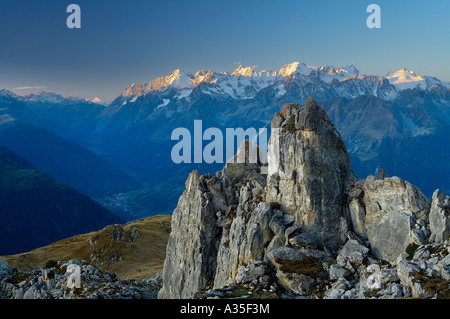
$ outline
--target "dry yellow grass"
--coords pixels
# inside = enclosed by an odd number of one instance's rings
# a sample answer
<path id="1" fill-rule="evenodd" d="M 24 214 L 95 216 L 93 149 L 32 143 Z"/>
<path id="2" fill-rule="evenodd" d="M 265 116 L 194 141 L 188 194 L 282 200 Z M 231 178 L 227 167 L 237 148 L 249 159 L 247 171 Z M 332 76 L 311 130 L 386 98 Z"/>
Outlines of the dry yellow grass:
<path id="1" fill-rule="evenodd" d="M 111 241 L 111 225 L 101 230 L 68 238 L 43 247 L 38 248 L 29 252 L 15 255 L 0 257 L 8 262 L 10 267 L 16 267 L 23 271 L 27 271 L 44 267 L 48 260 L 53 260 L 66 262 L 70 259 L 85 260 L 95 265 L 99 265 L 102 270 L 117 273 L 121 279 L 133 278 L 139 280 L 150 278 L 163 269 L 167 243 L 170 232 L 171 215 L 157 215 L 127 223 L 123 227 L 125 236 L 129 239 L 134 227 L 140 234 L 135 241 Z M 97 259 L 91 261 L 91 254 L 95 254 Z M 118 260 L 111 261 L 112 256 L 119 256 Z M 91 243 L 95 242 L 94 247 Z"/>

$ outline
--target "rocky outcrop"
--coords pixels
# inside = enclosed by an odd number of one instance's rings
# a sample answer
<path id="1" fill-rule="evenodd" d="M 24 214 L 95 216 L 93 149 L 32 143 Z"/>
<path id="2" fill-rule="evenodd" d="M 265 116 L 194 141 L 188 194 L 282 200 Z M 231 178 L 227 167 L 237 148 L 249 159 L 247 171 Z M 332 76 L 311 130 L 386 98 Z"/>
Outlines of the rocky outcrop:
<path id="1" fill-rule="evenodd" d="M 56 262 L 52 265 L 47 265 L 43 268 L 25 272 L 19 270 L 13 267 L 9 268 L 7 263 L 3 260 L 0 260 L 0 299 L 156 299 L 158 291 L 161 285 L 160 274 L 148 280 L 139 281 L 132 279 L 121 280 L 116 273 L 111 273 L 100 270 L 99 268 L 84 261 L 80 262 L 73 259 L 66 263 L 60 262 Z M 68 268 L 72 266 L 79 267 L 80 286 L 71 287 L 69 283 L 72 273 Z"/>
<path id="2" fill-rule="evenodd" d="M 94 266 L 74 261 L 27 273 L 19 273 L 0 260 L 0 298 L 155 298 L 178 298 L 324 298 L 328 299 L 375 298 L 450 298 L 450 268 L 449 225 L 450 198 L 437 189 L 431 203 L 415 185 L 396 177 L 389 177 L 383 169 L 375 175 L 360 180 L 350 169 L 350 159 L 340 135 L 323 110 L 311 99 L 307 99 L 305 106 L 287 104 L 274 116 L 268 154 L 268 175 L 262 174 L 265 162 L 260 149 L 247 141 L 242 142 L 236 155 L 214 176 L 210 174 L 200 175 L 196 170 L 188 176 L 183 193 L 172 215 L 170 236 L 167 246 L 163 273 L 155 278 L 140 282 L 119 280 L 115 275 L 101 272 Z M 102 256 L 102 252 L 116 242 L 133 241 L 141 234 L 134 230 L 128 237 L 120 225 L 114 225 L 104 229 L 111 240 L 104 242 L 91 237 L 90 244 L 97 260 Z M 72 262 L 80 266 L 85 285 L 81 290 L 67 290 L 67 275 L 64 270 Z"/>
<path id="3" fill-rule="evenodd" d="M 282 111 L 274 115 L 268 154 L 268 176 L 261 174 L 262 160 L 260 150 L 247 141 L 241 144 L 237 154 L 215 177 L 209 174 L 201 176 L 196 172 L 189 174 L 185 190 L 172 217 L 172 227 L 163 274 L 163 287 L 159 293 L 158 298 L 219 298 L 239 295 L 291 297 L 326 298 L 399 298 L 411 296 L 425 296 L 414 290 L 421 277 L 417 274 L 411 278 L 411 270 L 403 271 L 406 253 L 410 265 L 413 257 L 419 262 L 426 259 L 432 269 L 441 268 L 439 273 L 429 271 L 424 275 L 437 277 L 445 282 L 449 267 L 446 261 L 448 250 L 448 197 L 436 192 L 432 203 L 413 185 L 396 177 L 389 177 L 385 171 L 379 170 L 377 174 L 360 181 L 350 168 L 350 159 L 340 135 L 323 110 L 311 99 L 307 99 L 305 106 L 294 104 L 284 105 Z M 439 249 L 439 256 L 415 255 L 411 251 L 426 251 Z M 427 248 L 431 241 L 435 241 L 436 248 Z M 376 286 L 371 282 L 374 278 L 378 278 Z"/>
<path id="4" fill-rule="evenodd" d="M 382 171 L 375 176 L 369 176 L 363 181 L 358 181 L 349 192 L 349 208 L 354 232 L 362 238 L 368 240 L 371 245 L 372 252 L 376 257 L 393 263 L 409 244 L 423 245 L 431 233 L 427 225 L 430 208 L 430 202 L 417 187 L 397 177 L 387 177 L 386 172 Z"/>
<path id="5" fill-rule="evenodd" d="M 397 260 L 396 265 L 397 275 L 405 290 L 414 298 L 435 298 L 450 299 L 450 247 L 446 244 L 428 244 L 421 246 L 416 246 L 413 251 L 409 251 L 409 254 L 402 254 Z"/>
<path id="6" fill-rule="evenodd" d="M 345 186 L 348 180 L 356 177 L 350 168 L 350 158 L 346 150 L 345 144 L 324 110 L 317 105 L 315 101 L 309 98 L 303 107 L 297 104 L 284 105 L 281 114 L 277 114 L 272 122 L 272 133 L 269 143 L 269 150 L 268 157 L 269 161 L 267 193 L 267 201 L 279 203 L 282 212 L 295 216 L 295 223 L 320 238 L 323 244 L 335 250 L 345 242 L 345 235 L 349 228 L 347 208 L 343 205 L 345 194 Z"/>
<path id="7" fill-rule="evenodd" d="M 431 237 L 432 235 L 431 241 L 438 243 L 449 239 L 450 235 L 450 197 L 445 195 L 444 193 L 439 190 L 436 190 L 433 195 L 429 219 L 430 223 Z"/>
<path id="8" fill-rule="evenodd" d="M 211 199 L 214 195 L 216 207 L 223 205 L 222 200 L 226 202 L 226 198 L 219 198 L 215 191 L 216 187 L 220 187 L 218 179 L 201 176 L 196 171 L 190 174 L 186 182 L 186 190 L 180 198 L 178 205 L 172 216 L 172 226 L 175 231 L 171 232 L 167 246 L 163 280 L 166 284 L 159 293 L 161 298 L 186 298 L 191 297 L 193 293 L 205 287 L 208 282 L 212 280 L 216 266 L 217 242 L 216 237 L 219 231 L 216 225 L 216 210 Z"/>
<path id="9" fill-rule="evenodd" d="M 217 257 L 217 269 L 214 283 L 214 287 L 220 288 L 236 280 L 241 265 L 245 265 L 252 264 L 263 261 L 266 248 L 273 238 L 273 233 L 269 226 L 271 220 L 273 215 L 273 209 L 265 202 L 261 202 L 250 214 L 242 208 L 241 205 L 238 206 L 235 219 L 231 222 L 229 230 L 224 228 Z"/>

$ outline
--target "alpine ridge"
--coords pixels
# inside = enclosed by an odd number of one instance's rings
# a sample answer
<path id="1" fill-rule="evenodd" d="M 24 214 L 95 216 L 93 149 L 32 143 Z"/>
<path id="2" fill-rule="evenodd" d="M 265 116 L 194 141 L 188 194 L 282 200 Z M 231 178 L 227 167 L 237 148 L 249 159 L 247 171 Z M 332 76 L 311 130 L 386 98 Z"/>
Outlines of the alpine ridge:
<path id="1" fill-rule="evenodd" d="M 433 77 L 416 75 L 416 73 L 405 68 L 389 73 L 384 76 L 364 75 L 353 65 L 342 67 L 337 67 L 330 65 L 324 65 L 319 67 L 309 66 L 304 63 L 294 62 L 285 64 L 280 69 L 273 71 L 264 70 L 257 73 L 253 67 L 244 67 L 240 64 L 237 69 L 230 74 L 226 72 L 217 73 L 210 70 L 206 72 L 202 70 L 197 72 L 193 75 L 186 74 L 179 69 L 174 70 L 172 74 L 155 79 L 146 84 L 133 84 L 122 92 L 120 97 L 132 99 L 161 89 L 176 88 L 181 90 L 194 88 L 204 83 L 213 84 L 215 89 L 208 92 L 219 92 L 234 98 L 250 98 L 255 91 L 247 89 L 254 86 L 258 90 L 270 85 L 279 86 L 279 94 L 283 93 L 283 84 L 294 77 L 302 78 L 306 82 L 314 83 L 318 79 L 327 84 L 333 81 L 344 83 L 353 79 L 366 80 L 370 82 L 386 80 L 395 87 L 394 92 L 412 88 L 430 89 L 437 87 L 450 88 L 448 84 Z M 389 99 L 395 98 L 395 94 L 391 91 Z M 376 90 L 374 96 L 377 96 Z"/>

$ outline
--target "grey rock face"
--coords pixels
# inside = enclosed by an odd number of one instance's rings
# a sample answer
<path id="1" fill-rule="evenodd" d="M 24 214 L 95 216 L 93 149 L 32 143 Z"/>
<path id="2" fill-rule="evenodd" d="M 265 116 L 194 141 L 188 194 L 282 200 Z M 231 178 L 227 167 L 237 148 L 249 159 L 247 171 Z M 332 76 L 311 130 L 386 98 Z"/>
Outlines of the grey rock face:
<path id="1" fill-rule="evenodd" d="M 262 202 L 249 214 L 239 214 L 232 223 L 229 231 L 225 230 L 222 236 L 221 243 L 217 257 L 217 270 L 215 276 L 214 286 L 220 288 L 234 281 L 240 265 L 253 263 L 264 260 L 265 251 L 274 236 L 269 226 L 272 215 L 272 210 L 269 204 Z"/>
<path id="2" fill-rule="evenodd" d="M 345 242 L 345 234 L 348 228 L 346 210 L 342 204 L 344 200 L 344 183 L 355 175 L 350 169 L 350 159 L 340 135 L 328 118 L 324 110 L 319 107 L 312 99 L 308 99 L 304 107 L 294 104 L 285 105 L 281 114 L 285 120 L 278 130 L 273 130 L 269 143 L 269 170 L 267 192 L 268 201 L 278 203 L 284 213 L 295 216 L 295 222 L 306 230 L 319 235 L 327 245 L 333 249 L 337 248 Z"/>
<path id="3" fill-rule="evenodd" d="M 414 213 L 416 219 L 422 219 L 427 221 L 430 208 L 430 202 L 422 193 L 419 189 L 410 183 L 397 177 L 378 179 L 370 175 L 364 182 L 364 201 L 367 215 L 375 213 L 381 210 L 388 212 L 393 212 L 410 211 Z"/>
<path id="4" fill-rule="evenodd" d="M 428 278 L 447 280 L 450 276 L 446 254 L 449 198 L 436 191 L 432 205 L 418 188 L 397 177 L 389 177 L 382 169 L 374 176 L 361 180 L 350 170 L 350 159 L 342 139 L 325 113 L 312 99 L 308 99 L 303 107 L 298 104 L 285 104 L 281 113 L 276 113 L 271 123 L 272 133 L 269 144 L 267 176 L 259 174 L 262 162 L 259 149 L 247 141 L 242 143 L 236 155 L 213 177 L 209 174 L 201 176 L 196 172 L 190 173 L 185 189 L 172 216 L 172 231 L 169 239 L 163 274 L 163 286 L 159 293 L 158 298 L 189 298 L 193 297 L 220 298 L 242 288 L 266 290 L 281 297 L 358 298 L 397 298 L 414 296 L 425 297 L 424 281 L 418 280 L 418 274 Z M 367 282 L 373 273 L 368 269 L 373 263 L 378 265 L 381 291 L 373 292 Z M 405 259 L 405 250 L 411 243 L 419 247 L 411 262 Z M 430 247 L 426 244 L 435 240 L 442 246 Z M 391 267 L 382 266 L 381 260 L 391 262 Z M 439 254 L 430 252 L 439 249 Z"/>
<path id="5" fill-rule="evenodd" d="M 356 198 L 353 198 L 348 205 L 351 222 L 354 233 L 358 235 L 361 238 L 367 239 L 367 231 L 365 225 L 366 214 L 364 202 L 360 199 Z"/>
<path id="6" fill-rule="evenodd" d="M 417 187 L 397 177 L 388 178 L 383 170 L 378 177 L 370 176 L 363 182 L 353 187 L 349 193 L 349 209 L 352 226 L 355 233 L 364 239 L 368 239 L 371 245 L 373 255 L 390 262 L 394 262 L 401 253 L 405 251 L 406 247 L 413 242 L 419 245 L 424 244 L 428 234 L 426 227 L 430 210 L 430 202 Z M 415 229 L 416 222 L 419 226 L 422 224 L 421 228 Z"/>
<path id="7" fill-rule="evenodd" d="M 259 157 L 259 148 L 246 141 L 241 144 L 236 156 L 227 163 L 223 171 L 217 173 L 215 177 L 207 175 L 201 176 L 196 172 L 191 173 L 186 183 L 186 190 L 180 198 L 178 205 L 172 216 L 172 230 L 166 251 L 163 280 L 164 284 L 159 294 L 159 298 L 188 298 L 214 281 L 214 287 L 220 288 L 235 281 L 241 266 L 263 261 L 267 247 L 274 237 L 274 233 L 269 225 L 273 218 L 273 209 L 264 199 L 265 176 L 258 174 L 261 162 L 258 157 L 252 159 L 255 153 Z M 277 232 L 283 232 L 285 226 L 273 220 L 272 227 L 278 226 Z"/>
<path id="8" fill-rule="evenodd" d="M 341 266 L 337 264 L 333 264 L 332 266 L 331 264 L 329 271 L 330 279 L 333 280 L 338 280 L 338 279 L 347 277 L 350 273 L 347 269 L 342 268 Z"/>
<path id="9" fill-rule="evenodd" d="M 159 294 L 160 298 L 187 298 L 191 297 L 193 293 L 205 287 L 208 282 L 212 279 L 215 271 L 215 260 L 217 248 L 215 240 L 218 230 L 216 223 L 216 216 L 212 202 L 204 196 L 207 193 L 206 182 L 214 183 L 210 180 L 200 179 L 199 172 L 195 171 L 189 175 L 186 184 L 186 190 L 180 198 L 178 205 L 173 213 L 171 224 L 172 230 L 167 247 L 163 278 L 164 285 Z M 189 274 L 188 280 L 184 277 Z M 211 179 L 218 179 L 214 177 Z"/>
<path id="10" fill-rule="evenodd" d="M 371 215 L 367 220 L 368 229 L 368 236 L 369 240 L 372 244 L 372 251 L 374 255 L 384 260 L 392 262 L 396 260 L 399 254 L 403 253 L 412 240 L 410 234 L 411 228 L 411 216 L 405 213 L 399 212 L 391 212 L 379 211 L 379 213 Z"/>
<path id="11" fill-rule="evenodd" d="M 431 232 L 434 236 L 434 242 L 441 242 L 449 239 L 450 233 L 450 216 L 449 218 L 450 210 L 450 197 L 445 195 L 444 193 L 439 190 L 436 190 L 433 195 L 429 219 Z"/>

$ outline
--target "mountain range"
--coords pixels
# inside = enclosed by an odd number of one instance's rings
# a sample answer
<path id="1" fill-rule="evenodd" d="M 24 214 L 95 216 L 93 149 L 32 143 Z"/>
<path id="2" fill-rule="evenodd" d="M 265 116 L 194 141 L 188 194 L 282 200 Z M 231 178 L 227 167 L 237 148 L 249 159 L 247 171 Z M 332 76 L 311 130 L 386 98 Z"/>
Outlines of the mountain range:
<path id="1" fill-rule="evenodd" d="M 444 190 L 449 189 L 450 180 L 446 177 L 449 167 L 445 160 L 449 153 L 445 148 L 450 122 L 450 85 L 433 77 L 419 75 L 405 68 L 389 73 L 385 76 L 363 75 L 352 65 L 341 68 L 331 66 L 313 67 L 295 62 L 284 66 L 276 71 L 255 72 L 253 68 L 239 66 L 233 73 L 200 71 L 192 75 L 176 70 L 170 75 L 151 81 L 147 84 L 134 84 L 127 88 L 105 110 L 102 122 L 103 131 L 115 132 L 112 144 L 108 149 L 111 162 L 127 171 L 133 169 L 141 176 L 146 176 L 146 164 L 150 162 L 158 166 L 160 152 L 145 151 L 150 144 L 169 155 L 167 145 L 174 146 L 169 138 L 172 130 L 176 127 L 192 128 L 193 119 L 202 119 L 204 127 L 211 126 L 223 129 L 227 127 L 268 127 L 271 116 L 279 105 L 312 97 L 323 105 L 331 119 L 342 133 L 352 156 L 352 168 L 361 176 L 372 174 L 378 167 L 385 167 L 392 174 L 407 178 L 421 187 L 429 197 L 437 184 Z M 116 156 L 117 145 L 134 146 L 145 159 L 145 163 L 131 159 L 126 166 L 115 158 L 127 152 L 122 148 Z M 219 167 L 211 167 L 210 172 Z M 394 157 L 385 155 L 393 153 Z M 189 169 L 198 168 L 191 165 Z"/>
<path id="2" fill-rule="evenodd" d="M 226 98 L 231 97 L 235 99 L 245 99 L 254 98 L 257 92 L 270 86 L 275 86 L 275 94 L 280 97 L 287 93 L 286 86 L 293 78 L 297 82 L 306 86 L 311 83 L 317 84 L 324 89 L 326 84 L 334 88 L 337 92 L 326 92 L 330 95 L 334 94 L 341 97 L 353 98 L 359 95 L 372 95 L 388 99 L 394 99 L 401 90 L 419 88 L 426 90 L 436 87 L 450 88 L 449 84 L 432 77 L 416 75 L 414 71 L 403 68 L 394 72 L 389 72 L 385 77 L 362 75 L 355 66 L 351 65 L 340 68 L 326 65 L 319 67 L 308 66 L 303 63 L 294 62 L 286 65 L 275 71 L 263 71 L 257 72 L 251 67 L 245 67 L 240 66 L 230 74 L 225 72 L 217 73 L 210 70 L 206 72 L 202 70 L 197 72 L 193 75 L 187 74 L 178 69 L 170 75 L 158 78 L 146 84 L 133 84 L 121 93 L 123 104 L 136 101 L 138 97 L 163 89 L 176 88 L 184 91 L 178 94 L 177 98 L 188 97 L 193 89 L 203 84 L 212 84 L 212 86 L 204 85 L 202 91 L 208 94 L 221 95 Z M 354 87 L 355 90 L 345 91 L 338 88 L 347 87 Z M 388 83 L 394 87 L 386 87 L 384 91 L 379 87 Z"/>
<path id="3" fill-rule="evenodd" d="M 294 61 L 274 71 L 257 71 L 252 67 L 239 66 L 234 72 L 199 71 L 194 74 L 185 73 L 178 69 L 169 75 L 160 77 L 143 84 L 135 83 L 123 90 L 117 98 L 107 106 L 82 98 L 66 97 L 48 92 L 20 96 L 6 90 L 0 90 L 0 144 L 16 153 L 38 170 L 94 199 L 124 220 L 131 220 L 156 214 L 172 212 L 184 188 L 185 176 L 194 169 L 202 173 L 212 173 L 221 169 L 224 163 L 174 164 L 169 156 L 176 142 L 171 140 L 171 133 L 175 128 L 184 127 L 193 132 L 193 121 L 201 118 L 204 128 L 268 128 L 270 133 L 270 121 L 280 105 L 312 97 L 324 108 L 344 139 L 351 157 L 351 167 L 360 177 L 369 176 L 382 167 L 392 176 L 396 175 L 417 185 L 429 198 L 437 187 L 447 193 L 450 189 L 449 163 L 450 149 L 450 84 L 430 76 L 423 76 L 405 68 L 381 76 L 361 74 L 355 66 L 336 67 L 327 65 L 316 67 Z"/>

